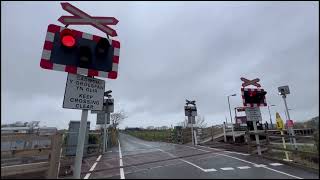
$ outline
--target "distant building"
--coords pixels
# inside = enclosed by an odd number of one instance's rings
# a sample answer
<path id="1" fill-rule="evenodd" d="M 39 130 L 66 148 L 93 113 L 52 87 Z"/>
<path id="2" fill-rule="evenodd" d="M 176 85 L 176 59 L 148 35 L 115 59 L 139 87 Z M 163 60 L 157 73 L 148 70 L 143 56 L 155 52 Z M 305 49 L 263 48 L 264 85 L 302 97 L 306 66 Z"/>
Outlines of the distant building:
<path id="1" fill-rule="evenodd" d="M 23 122 L 19 121 L 18 122 L 11 124 L 3 125 L 1 128 L 1 136 L 8 136 L 16 134 L 30 134 L 45 135 L 49 135 L 56 134 L 57 132 L 57 128 L 55 127 L 40 127 L 39 125 L 39 121 L 35 121 L 22 123 Z M 46 147 L 50 146 L 51 142 L 50 140 L 45 139 L 43 140 L 34 140 L 30 142 L 22 140 L 12 141 L 1 141 L 1 151 L 17 150 L 28 149 L 32 149 L 37 148 Z"/>
<path id="2" fill-rule="evenodd" d="M 15 134 L 19 133 L 26 134 L 32 134 L 49 135 L 54 134 L 57 132 L 57 128 L 55 127 L 40 127 L 39 125 L 40 121 L 34 121 L 22 123 L 21 121 L 17 121 L 16 123 L 4 125 L 1 128 L 1 134 Z"/>

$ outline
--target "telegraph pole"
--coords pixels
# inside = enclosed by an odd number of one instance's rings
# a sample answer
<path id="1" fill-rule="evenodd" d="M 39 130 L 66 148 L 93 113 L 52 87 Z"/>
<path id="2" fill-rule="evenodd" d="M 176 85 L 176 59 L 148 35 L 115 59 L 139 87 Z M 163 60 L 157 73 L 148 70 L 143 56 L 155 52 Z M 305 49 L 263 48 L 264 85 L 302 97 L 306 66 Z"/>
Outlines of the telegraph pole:
<path id="1" fill-rule="evenodd" d="M 272 116 L 271 118 L 270 108 L 269 107 L 272 106 L 276 106 L 274 105 L 269 105 L 271 106 L 268 105 L 268 110 L 270 118 L 271 129 L 273 129 Z"/>
<path id="2" fill-rule="evenodd" d="M 228 96 L 227 95 L 228 99 L 229 109 L 231 122 L 232 134 L 233 138 L 233 142 L 235 142 L 235 136 L 234 131 L 232 118 L 230 104 L 229 97 L 232 96 L 236 96 L 236 94 L 233 94 Z"/>

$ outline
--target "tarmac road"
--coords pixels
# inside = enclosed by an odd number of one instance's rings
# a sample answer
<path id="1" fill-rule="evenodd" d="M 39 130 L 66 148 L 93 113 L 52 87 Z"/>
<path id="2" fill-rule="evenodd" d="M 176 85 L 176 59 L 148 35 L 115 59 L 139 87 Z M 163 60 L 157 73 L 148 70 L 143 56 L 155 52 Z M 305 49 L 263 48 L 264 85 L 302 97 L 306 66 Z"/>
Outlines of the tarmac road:
<path id="1" fill-rule="evenodd" d="M 203 179 L 207 178 L 240 179 L 302 179 L 307 178 L 318 179 L 320 175 L 296 167 L 292 167 L 287 165 L 261 158 L 258 158 L 247 154 L 227 151 L 207 147 L 182 145 L 160 142 L 153 142 L 141 140 L 126 134 L 120 134 L 119 137 L 120 146 L 113 148 L 105 154 L 97 157 L 91 158 L 91 160 L 87 159 L 82 167 L 82 178 L 132 179 L 158 178 L 173 179 L 181 178 L 186 179 Z"/>

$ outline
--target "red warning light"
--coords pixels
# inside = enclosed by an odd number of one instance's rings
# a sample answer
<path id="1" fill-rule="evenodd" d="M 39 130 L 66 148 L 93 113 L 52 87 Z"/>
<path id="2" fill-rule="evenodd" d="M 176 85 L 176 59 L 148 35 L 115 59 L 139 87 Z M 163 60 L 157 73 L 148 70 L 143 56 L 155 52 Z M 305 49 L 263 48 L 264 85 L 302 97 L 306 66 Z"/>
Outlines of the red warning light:
<path id="1" fill-rule="evenodd" d="M 60 35 L 61 35 L 61 41 L 63 45 L 69 48 L 71 48 L 75 46 L 76 42 L 76 40 L 72 31 L 68 29 L 66 29 L 62 31 Z"/>
<path id="2" fill-rule="evenodd" d="M 252 96 L 256 96 L 256 92 L 255 91 L 251 91 L 250 93 L 249 91 L 249 96 L 252 97 Z"/>
<path id="3" fill-rule="evenodd" d="M 75 40 L 73 36 L 67 35 L 63 37 L 62 36 L 62 41 L 63 45 L 69 47 L 73 47 L 75 44 Z"/>

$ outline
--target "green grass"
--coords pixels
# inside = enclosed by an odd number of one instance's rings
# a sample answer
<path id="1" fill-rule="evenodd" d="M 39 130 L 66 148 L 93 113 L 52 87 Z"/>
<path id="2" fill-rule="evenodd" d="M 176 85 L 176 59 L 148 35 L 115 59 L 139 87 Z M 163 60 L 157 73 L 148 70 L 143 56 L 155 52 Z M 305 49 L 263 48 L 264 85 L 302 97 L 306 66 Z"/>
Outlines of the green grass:
<path id="1" fill-rule="evenodd" d="M 299 164 L 308 167 L 310 167 L 315 169 L 319 169 L 319 160 L 316 158 L 311 157 L 307 155 L 301 154 L 295 154 L 291 152 L 288 152 L 288 156 L 290 160 L 293 160 L 292 164 L 293 163 Z M 273 150 L 264 155 L 270 157 L 274 159 L 278 159 L 281 160 L 285 159 L 285 153 L 282 151 L 277 150 Z"/>
<path id="2" fill-rule="evenodd" d="M 288 152 L 289 159 L 293 160 L 293 162 L 298 164 L 316 169 L 319 169 L 319 159 L 315 157 L 308 155 L 308 153 L 298 153 Z M 273 151 L 269 151 L 266 155 L 275 159 L 277 159 L 281 160 L 285 158 L 285 152 L 280 150 L 271 150 Z M 318 151 L 316 145 L 312 146 L 308 145 L 297 145 L 299 151 L 307 152 L 318 153 Z M 294 150 L 294 145 L 289 144 L 286 144 L 286 148 L 289 149 Z M 273 147 L 279 148 L 283 148 L 283 145 L 281 144 L 272 144 Z"/>
<path id="3" fill-rule="evenodd" d="M 316 145 L 312 146 L 308 145 L 297 145 L 298 150 L 301 151 L 308 152 L 312 152 L 317 153 L 318 151 Z M 294 145 L 288 144 L 286 144 L 286 148 L 292 150 L 294 150 Z M 279 148 L 283 148 L 283 145 L 281 144 L 272 144 L 273 147 Z"/>
<path id="4" fill-rule="evenodd" d="M 153 141 L 167 141 L 167 139 L 170 135 L 170 130 L 146 130 L 142 131 L 127 131 L 126 133 L 133 136 L 144 140 Z"/>

